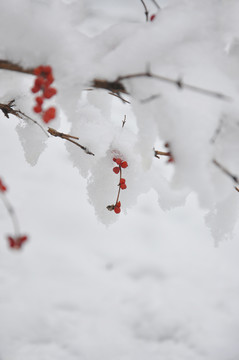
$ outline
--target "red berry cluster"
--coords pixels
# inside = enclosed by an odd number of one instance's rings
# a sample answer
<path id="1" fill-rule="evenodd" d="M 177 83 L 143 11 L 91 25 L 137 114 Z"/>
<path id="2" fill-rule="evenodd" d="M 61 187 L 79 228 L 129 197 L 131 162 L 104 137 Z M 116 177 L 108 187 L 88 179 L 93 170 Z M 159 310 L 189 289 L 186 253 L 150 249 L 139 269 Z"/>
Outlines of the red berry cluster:
<path id="1" fill-rule="evenodd" d="M 17 236 L 13 237 L 14 236 L 8 236 L 7 238 L 10 248 L 19 249 L 20 249 L 22 245 L 22 244 L 29 238 L 25 235 L 21 236 Z M 7 209 L 9 214 L 12 219 L 15 230 L 15 233 L 18 233 L 18 226 L 15 212 L 13 208 L 6 198 L 5 197 L 4 203 Z M 7 187 L 6 187 L 1 179 L 0 180 L 0 193 L 4 193 L 7 191 Z"/>
<path id="2" fill-rule="evenodd" d="M 7 188 L 4 184 L 0 178 L 0 192 L 4 192 L 7 191 Z"/>
<path id="3" fill-rule="evenodd" d="M 26 240 L 27 242 L 28 237 L 24 235 L 25 236 L 14 237 L 16 238 L 9 236 L 7 237 L 10 248 L 19 249 L 20 249 L 22 245 Z"/>
<path id="4" fill-rule="evenodd" d="M 114 207 L 114 212 L 117 214 L 121 212 L 121 202 L 119 201 L 117 202 L 116 203 Z"/>
<path id="5" fill-rule="evenodd" d="M 56 114 L 56 110 L 55 107 L 51 107 L 44 111 L 42 110 L 43 103 L 45 99 L 49 99 L 56 95 L 57 91 L 55 88 L 50 86 L 54 81 L 54 79 L 51 66 L 40 66 L 34 69 L 34 74 L 36 75 L 36 79 L 35 80 L 34 85 L 31 90 L 33 93 L 37 93 L 41 91 L 41 95 L 36 97 L 35 100 L 36 100 L 36 104 L 33 109 L 35 113 L 41 113 L 42 118 L 45 123 L 47 123 L 51 120 L 55 118 Z"/>
<path id="6" fill-rule="evenodd" d="M 113 161 L 119 166 L 114 167 L 113 170 L 115 174 L 116 174 L 120 173 L 120 178 L 118 186 L 119 186 L 119 189 L 117 198 L 116 203 L 113 208 L 115 213 L 117 214 L 121 212 L 121 203 L 122 202 L 118 201 L 120 192 L 120 190 L 123 190 L 127 188 L 126 184 L 126 180 L 123 178 L 122 177 L 122 169 L 124 169 L 128 167 L 128 163 L 120 158 L 113 158 Z"/>

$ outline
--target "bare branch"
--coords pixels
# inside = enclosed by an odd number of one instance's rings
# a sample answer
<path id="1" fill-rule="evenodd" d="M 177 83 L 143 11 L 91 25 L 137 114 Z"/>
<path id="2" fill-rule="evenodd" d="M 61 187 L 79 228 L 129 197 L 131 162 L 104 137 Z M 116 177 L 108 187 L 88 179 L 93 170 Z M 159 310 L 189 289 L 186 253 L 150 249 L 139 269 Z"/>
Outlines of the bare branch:
<path id="1" fill-rule="evenodd" d="M 119 93 L 109 92 L 107 93 L 111 95 L 112 95 L 118 98 L 124 103 L 130 104 L 130 102 L 123 98 Z"/>
<path id="2" fill-rule="evenodd" d="M 220 99 L 227 100 L 232 100 L 232 98 L 226 95 L 219 92 L 217 92 L 205 89 L 192 85 L 184 83 L 181 78 L 176 79 L 178 80 L 173 79 L 163 76 L 155 74 L 153 74 L 149 71 L 145 71 L 147 72 L 133 74 L 123 75 L 125 76 L 120 76 L 116 79 L 116 83 L 120 83 L 123 80 L 142 77 L 150 77 L 158 80 L 164 82 L 169 83 L 175 85 L 180 89 L 186 89 L 206 95 L 212 96 Z"/>
<path id="3" fill-rule="evenodd" d="M 154 149 L 154 156 L 159 159 L 161 154 L 161 156 L 166 156 L 170 157 L 171 156 L 171 152 L 167 152 L 159 151 Z"/>
<path id="4" fill-rule="evenodd" d="M 12 109 L 15 104 L 15 100 L 11 100 L 8 104 L 1 104 L 0 102 L 0 109 L 8 119 L 9 118 L 9 114 L 11 114 L 23 120 L 29 120 L 31 121 L 38 126 L 39 126 L 46 136 L 49 137 L 48 133 L 46 131 L 41 124 L 40 124 L 35 120 L 25 114 L 19 110 Z"/>
<path id="5" fill-rule="evenodd" d="M 152 95 L 144 99 L 143 99 L 140 101 L 142 104 L 147 103 L 151 101 L 155 100 L 161 97 L 161 95 L 159 94 L 156 94 Z"/>
<path id="6" fill-rule="evenodd" d="M 223 173 L 227 175 L 237 184 L 239 184 L 239 178 L 235 175 L 234 175 L 227 169 L 221 164 L 217 161 L 218 160 L 213 159 L 213 164 L 217 166 Z"/>
<path id="7" fill-rule="evenodd" d="M 202 88 L 192 85 L 184 83 L 181 79 L 173 79 L 160 75 L 154 74 L 149 71 L 139 73 L 120 76 L 114 81 L 110 81 L 102 79 L 94 79 L 92 85 L 95 88 L 100 88 L 105 89 L 111 92 L 117 96 L 121 98 L 120 93 L 128 94 L 126 89 L 122 82 L 124 80 L 135 78 L 144 77 L 150 77 L 158 80 L 164 82 L 175 85 L 180 89 L 185 89 L 206 95 L 218 98 L 219 99 L 230 101 L 232 98 L 222 93 Z M 15 71 L 28 74 L 34 74 L 34 69 L 30 68 L 24 68 L 20 65 L 4 60 L 0 60 L 0 69 Z M 128 102 L 124 100 L 124 98 L 123 101 Z"/>
<path id="8" fill-rule="evenodd" d="M 4 60 L 0 60 L 0 69 L 8 70 L 13 71 L 29 74 L 34 74 L 34 69 L 32 68 L 24 68 L 20 65 L 13 63 L 9 61 Z"/>
<path id="9" fill-rule="evenodd" d="M 56 130 L 52 128 L 48 128 L 48 132 L 53 136 L 55 137 L 59 137 L 68 141 L 76 145 L 82 149 L 87 154 L 95 156 L 95 154 L 89 151 L 89 149 L 87 147 L 83 146 L 77 142 L 71 139 L 79 140 L 79 138 L 71 135 L 59 132 Z"/>

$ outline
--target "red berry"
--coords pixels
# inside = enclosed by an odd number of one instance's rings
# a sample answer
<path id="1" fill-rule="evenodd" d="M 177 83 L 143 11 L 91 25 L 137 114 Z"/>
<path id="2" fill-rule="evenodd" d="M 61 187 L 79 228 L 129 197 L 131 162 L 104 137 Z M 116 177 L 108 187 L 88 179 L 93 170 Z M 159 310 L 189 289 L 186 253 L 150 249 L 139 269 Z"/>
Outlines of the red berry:
<path id="1" fill-rule="evenodd" d="M 154 14 L 150 16 L 150 21 L 153 21 L 155 19 L 156 15 Z"/>
<path id="2" fill-rule="evenodd" d="M 120 207 L 116 206 L 114 208 L 114 212 L 117 214 L 119 214 L 121 211 Z"/>
<path id="3" fill-rule="evenodd" d="M 33 109 L 35 113 L 39 113 L 43 110 L 42 109 L 41 105 L 36 105 L 36 107 L 35 105 Z"/>
<path id="4" fill-rule="evenodd" d="M 115 158 L 113 158 L 113 160 L 115 163 L 117 159 Z"/>
<path id="5" fill-rule="evenodd" d="M 26 236 L 21 236 L 18 240 L 20 244 L 21 244 L 27 240 L 29 238 Z"/>
<path id="6" fill-rule="evenodd" d="M 9 246 L 12 248 L 17 249 L 21 248 L 22 244 L 29 238 L 26 236 L 20 236 L 15 238 L 10 236 L 8 236 L 8 239 L 7 237 L 9 244 Z"/>
<path id="7" fill-rule="evenodd" d="M 126 184 L 120 184 L 120 188 L 123 190 L 127 188 Z"/>
<path id="8" fill-rule="evenodd" d="M 4 192 L 8 189 L 7 188 L 3 183 L 1 179 L 0 180 L 0 192 Z"/>
<path id="9" fill-rule="evenodd" d="M 121 165 L 122 160 L 119 158 L 118 158 L 114 161 L 119 165 Z"/>
<path id="10" fill-rule="evenodd" d="M 121 202 L 120 201 L 116 203 L 117 208 L 118 207 L 121 207 Z"/>
<path id="11" fill-rule="evenodd" d="M 43 66 L 40 66 L 34 69 L 34 73 L 37 77 L 38 76 L 43 72 Z"/>
<path id="12" fill-rule="evenodd" d="M 37 77 L 35 80 L 35 87 L 38 87 L 40 89 L 44 82 L 44 78 L 42 77 Z"/>
<path id="13" fill-rule="evenodd" d="M 120 179 L 120 184 L 125 184 L 125 179 L 123 178 Z"/>
<path id="14" fill-rule="evenodd" d="M 120 170 L 120 168 L 118 167 L 114 167 L 113 170 L 115 174 L 118 174 Z"/>
<path id="15" fill-rule="evenodd" d="M 11 236 L 7 236 L 9 237 L 7 238 L 9 243 L 9 245 L 12 249 L 15 245 L 15 241 Z"/>
<path id="16" fill-rule="evenodd" d="M 125 161 L 124 160 L 121 164 L 122 169 L 123 168 L 127 168 L 128 167 L 128 163 Z"/>
<path id="17" fill-rule="evenodd" d="M 43 99 L 44 101 L 43 97 L 37 96 L 39 97 L 35 97 L 37 98 L 35 99 L 38 105 L 42 105 L 43 103 Z"/>
<path id="18" fill-rule="evenodd" d="M 176 162 L 175 161 L 172 155 L 169 156 L 171 157 L 169 157 L 167 162 L 170 163 Z"/>
<path id="19" fill-rule="evenodd" d="M 45 88 L 44 92 L 43 93 L 44 97 L 48 99 L 55 95 L 57 92 L 55 88 L 47 88 L 49 87 Z"/>
<path id="20" fill-rule="evenodd" d="M 52 74 L 50 73 L 47 77 L 47 84 L 51 85 L 54 81 L 54 78 Z"/>
<path id="21" fill-rule="evenodd" d="M 52 71 L 52 70 L 51 66 L 44 66 L 43 68 L 43 72 L 47 74 L 47 75 L 51 73 Z"/>
<path id="22" fill-rule="evenodd" d="M 56 113 L 56 109 L 53 107 L 50 108 L 44 112 L 43 116 L 43 120 L 46 124 L 47 123 L 51 120 L 55 118 Z"/>
<path id="23" fill-rule="evenodd" d="M 40 89 L 41 88 L 35 86 L 31 88 L 32 93 L 37 93 Z"/>

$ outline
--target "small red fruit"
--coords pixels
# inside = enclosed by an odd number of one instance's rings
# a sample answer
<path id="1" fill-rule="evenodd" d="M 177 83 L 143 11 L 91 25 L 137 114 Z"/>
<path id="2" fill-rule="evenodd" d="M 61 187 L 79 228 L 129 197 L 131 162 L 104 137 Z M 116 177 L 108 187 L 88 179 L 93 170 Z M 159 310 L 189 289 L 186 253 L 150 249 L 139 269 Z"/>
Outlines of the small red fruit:
<path id="1" fill-rule="evenodd" d="M 119 173 L 120 169 L 119 167 L 114 167 L 113 170 L 114 173 L 117 174 Z"/>
<path id="2" fill-rule="evenodd" d="M 40 66 L 34 69 L 34 75 L 39 76 L 42 72 L 42 68 L 44 67 Z"/>
<path id="3" fill-rule="evenodd" d="M 35 86 L 31 88 L 32 93 L 36 93 L 41 89 L 39 88 Z"/>
<path id="4" fill-rule="evenodd" d="M 33 109 L 35 113 L 39 113 L 43 110 L 42 109 L 41 105 L 36 105 Z"/>
<path id="5" fill-rule="evenodd" d="M 117 214 L 119 214 L 121 211 L 120 207 L 116 206 L 114 208 L 114 212 Z"/>
<path id="6" fill-rule="evenodd" d="M 153 21 L 155 19 L 156 15 L 154 14 L 150 16 L 150 21 Z"/>
<path id="7" fill-rule="evenodd" d="M 0 192 L 4 192 L 8 189 L 7 188 L 3 183 L 1 179 L 0 180 Z"/>
<path id="8" fill-rule="evenodd" d="M 56 113 L 56 109 L 54 107 L 50 107 L 49 109 L 44 112 L 43 116 L 43 120 L 46 124 L 47 123 L 51 120 L 55 118 Z"/>
<path id="9" fill-rule="evenodd" d="M 123 168 L 127 168 L 128 167 L 128 163 L 125 161 L 124 160 L 121 164 L 122 169 Z"/>
<path id="10" fill-rule="evenodd" d="M 123 190 L 127 188 L 126 184 L 120 184 L 120 188 Z"/>
<path id="11" fill-rule="evenodd" d="M 52 74 L 50 73 L 47 77 L 46 85 L 48 85 L 48 86 L 52 84 L 54 82 L 54 78 Z"/>
<path id="12" fill-rule="evenodd" d="M 37 104 L 42 105 L 43 103 L 43 97 L 39 96 L 35 98 L 37 99 L 36 100 Z"/>
<path id="13" fill-rule="evenodd" d="M 44 66 L 43 68 L 43 72 L 47 74 L 47 75 L 51 73 L 52 71 L 52 70 L 51 66 Z"/>
<path id="14" fill-rule="evenodd" d="M 56 89 L 54 88 L 46 88 L 43 93 L 44 97 L 48 99 L 49 99 L 57 93 Z"/>
<path id="15" fill-rule="evenodd" d="M 120 179 L 120 184 L 125 184 L 125 179 L 123 178 Z"/>
<path id="16" fill-rule="evenodd" d="M 12 248 L 18 249 L 21 248 L 22 244 L 29 238 L 26 236 L 20 236 L 15 238 L 10 236 L 8 236 L 8 239 L 7 237 L 9 244 L 9 246 Z"/>
<path id="17" fill-rule="evenodd" d="M 40 77 L 37 77 L 35 80 L 35 84 L 34 82 L 35 87 L 39 88 L 40 89 L 44 82 L 44 78 Z"/>
<path id="18" fill-rule="evenodd" d="M 119 165 L 121 165 L 122 160 L 119 158 L 118 158 L 114 161 Z"/>

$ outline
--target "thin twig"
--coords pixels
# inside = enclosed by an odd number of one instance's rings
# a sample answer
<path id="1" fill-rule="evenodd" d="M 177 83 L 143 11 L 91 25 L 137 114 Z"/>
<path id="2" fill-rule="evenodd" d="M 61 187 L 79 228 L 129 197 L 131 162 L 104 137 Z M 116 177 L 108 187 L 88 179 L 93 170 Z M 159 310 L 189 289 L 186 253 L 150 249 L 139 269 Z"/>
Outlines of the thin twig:
<path id="1" fill-rule="evenodd" d="M 227 169 L 221 164 L 217 161 L 218 160 L 213 159 L 213 164 L 217 166 L 223 173 L 227 175 L 237 184 L 239 184 L 239 178 L 235 175 L 234 175 Z"/>
<path id="2" fill-rule="evenodd" d="M 140 100 L 141 103 L 144 104 L 157 99 L 161 97 L 161 95 L 159 94 L 156 94 L 152 95 L 144 99 Z"/>
<path id="3" fill-rule="evenodd" d="M 46 136 L 49 137 L 48 133 L 47 132 L 43 127 L 43 126 L 33 119 L 24 113 L 22 111 L 13 109 L 13 108 L 15 101 L 16 100 L 12 100 L 7 104 L 1 104 L 0 102 L 0 109 L 8 119 L 9 118 L 9 114 L 11 114 L 23 120 L 29 120 L 31 121 L 38 126 L 39 126 Z"/>
<path id="4" fill-rule="evenodd" d="M 95 156 L 95 154 L 90 151 L 89 150 L 87 147 L 83 146 L 77 142 L 71 139 L 79 140 L 79 138 L 71 135 L 59 132 L 56 130 L 52 128 L 48 128 L 48 132 L 53 136 L 55 137 L 59 137 L 68 141 L 76 145 L 81 148 L 81 149 L 85 151 L 85 153 L 91 155 Z"/>
<path id="5" fill-rule="evenodd" d="M 124 115 L 124 118 L 122 122 L 122 129 L 125 125 L 126 121 L 126 115 Z"/>
<path id="6" fill-rule="evenodd" d="M 156 0 L 151 0 L 157 8 L 158 9 L 160 10 L 161 9 L 159 5 L 157 4 Z"/>
<path id="7" fill-rule="evenodd" d="M 148 17 L 149 13 L 144 1 L 142 0 L 141 0 L 141 4 L 142 3 L 145 10 L 146 22 L 148 22 Z"/>
<path id="8" fill-rule="evenodd" d="M 159 159 L 161 154 L 161 156 L 169 156 L 170 157 L 171 156 L 171 152 L 167 152 L 159 151 L 154 149 L 154 156 Z"/>
<path id="9" fill-rule="evenodd" d="M 7 210 L 12 221 L 13 226 L 16 238 L 18 238 L 20 235 L 20 231 L 19 222 L 16 214 L 13 207 L 7 198 L 6 195 L 1 193 L 0 195 L 5 206 Z"/>
<path id="10" fill-rule="evenodd" d="M 173 79 L 163 76 L 151 73 L 149 70 L 145 72 L 133 74 L 130 74 L 118 77 L 115 82 L 119 83 L 123 80 L 142 77 L 149 77 L 165 82 L 176 85 L 179 89 L 187 89 L 196 92 L 215 97 L 220 99 L 227 100 L 232 100 L 232 98 L 226 95 L 219 92 L 217 92 L 205 89 L 192 85 L 184 83 L 181 78 L 177 79 L 178 80 Z"/>
<path id="11" fill-rule="evenodd" d="M 130 104 L 130 102 L 124 99 L 119 93 L 113 92 L 108 92 L 108 94 L 112 95 L 118 98 L 124 103 Z"/>

